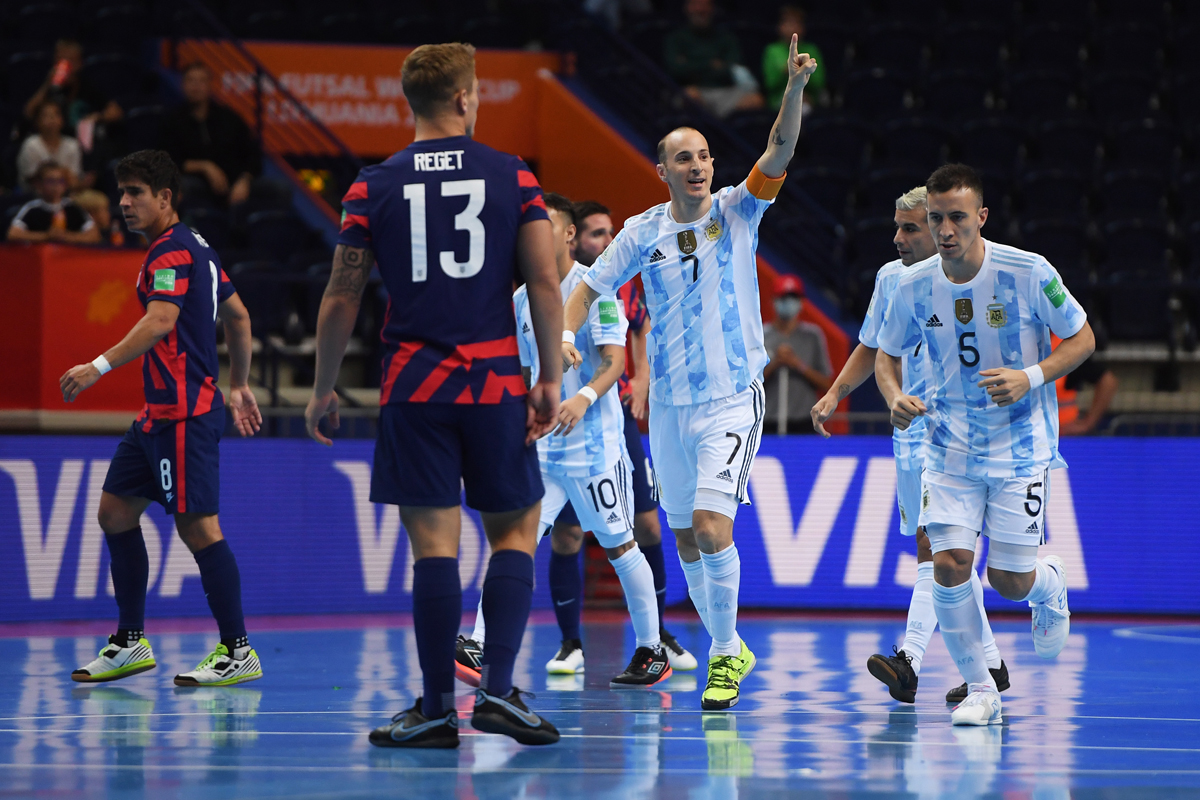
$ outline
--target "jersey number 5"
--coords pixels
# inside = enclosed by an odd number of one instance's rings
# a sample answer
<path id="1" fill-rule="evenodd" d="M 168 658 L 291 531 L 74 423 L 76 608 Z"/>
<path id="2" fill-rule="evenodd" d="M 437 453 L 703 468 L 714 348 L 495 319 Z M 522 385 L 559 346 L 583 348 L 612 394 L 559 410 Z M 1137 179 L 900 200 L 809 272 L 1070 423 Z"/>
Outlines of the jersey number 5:
<path id="1" fill-rule="evenodd" d="M 469 234 L 468 257 L 466 262 L 458 262 L 453 251 L 440 251 L 438 255 L 441 269 L 449 277 L 458 279 L 474 277 L 483 267 L 485 256 L 485 228 L 478 216 L 484 207 L 486 196 L 486 183 L 481 179 L 442 182 L 440 192 L 442 197 L 468 196 L 467 207 L 454 218 L 455 230 L 465 230 Z M 422 183 L 408 184 L 403 187 L 403 197 L 409 201 L 411 242 L 412 279 L 413 283 L 426 281 L 428 272 L 428 238 L 426 226 L 426 185 Z"/>

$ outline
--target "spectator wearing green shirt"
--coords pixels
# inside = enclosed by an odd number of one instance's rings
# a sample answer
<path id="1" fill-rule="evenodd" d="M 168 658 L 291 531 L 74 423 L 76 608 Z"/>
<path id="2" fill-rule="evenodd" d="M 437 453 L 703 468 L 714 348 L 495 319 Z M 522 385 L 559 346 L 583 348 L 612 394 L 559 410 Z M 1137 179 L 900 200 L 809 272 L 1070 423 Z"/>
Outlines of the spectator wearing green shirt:
<path id="1" fill-rule="evenodd" d="M 687 0 L 684 9 L 688 25 L 669 34 L 664 43 L 664 62 L 668 73 L 684 87 L 685 94 L 722 118 L 733 111 L 761 107 L 764 102 L 751 72 L 740 64 L 741 54 L 737 38 L 728 30 L 713 25 L 715 9 L 713 0 Z"/>
<path id="2" fill-rule="evenodd" d="M 809 54 L 819 66 L 810 78 L 805 96 L 805 113 L 812 107 L 809 98 L 820 98 L 824 93 L 826 82 L 824 59 L 818 47 L 811 42 L 806 41 L 806 17 L 804 9 L 795 6 L 786 5 L 781 7 L 778 30 L 780 39 L 764 48 L 762 70 L 767 104 L 772 108 L 779 108 L 787 82 L 789 49 L 791 39 L 794 34 L 799 37 L 798 52 Z"/>

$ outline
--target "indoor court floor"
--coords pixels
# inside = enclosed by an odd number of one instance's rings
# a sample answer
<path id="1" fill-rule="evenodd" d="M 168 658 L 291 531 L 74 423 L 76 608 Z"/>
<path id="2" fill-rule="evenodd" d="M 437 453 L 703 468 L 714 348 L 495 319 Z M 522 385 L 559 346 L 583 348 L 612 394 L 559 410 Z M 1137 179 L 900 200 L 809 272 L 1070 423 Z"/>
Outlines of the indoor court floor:
<path id="1" fill-rule="evenodd" d="M 198 662 L 215 642 L 210 620 L 150 621 L 159 667 L 151 672 L 111 684 L 74 685 L 68 674 L 99 651 L 107 625 L 94 623 L 0 625 L 0 797 L 224 798 L 515 797 L 625 798 L 876 797 L 1131 798 L 1200 796 L 1200 695 L 1195 691 L 1200 625 L 1158 621 L 1109 623 L 1075 620 L 1067 647 L 1056 661 L 1044 662 L 1033 653 L 1026 618 L 996 622 L 997 640 L 1011 672 L 1012 688 L 1004 694 L 1004 726 L 952 729 L 944 693 L 960 682 L 938 635 L 931 642 L 915 707 L 894 702 L 864 668 L 868 655 L 889 649 L 903 635 L 903 618 L 746 616 L 738 628 L 759 659 L 735 710 L 716 714 L 699 710 L 702 671 L 676 674 L 655 691 L 613 692 L 607 684 L 632 652 L 632 630 L 613 614 L 590 617 L 585 627 L 586 676 L 547 679 L 543 665 L 559 644 L 553 617 L 539 611 L 530 625 L 517 667 L 517 685 L 537 692 L 530 705 L 556 723 L 564 737 L 556 746 L 525 748 L 504 737 L 476 734 L 467 723 L 473 696 L 461 683 L 462 745 L 457 751 L 380 750 L 367 744 L 366 732 L 409 704 L 421 687 L 412 631 L 403 616 L 252 619 L 252 641 L 263 662 L 265 678 L 236 688 L 174 688 L 171 677 Z M 707 641 L 699 624 L 679 618 L 669 625 L 684 645 L 703 657 Z"/>

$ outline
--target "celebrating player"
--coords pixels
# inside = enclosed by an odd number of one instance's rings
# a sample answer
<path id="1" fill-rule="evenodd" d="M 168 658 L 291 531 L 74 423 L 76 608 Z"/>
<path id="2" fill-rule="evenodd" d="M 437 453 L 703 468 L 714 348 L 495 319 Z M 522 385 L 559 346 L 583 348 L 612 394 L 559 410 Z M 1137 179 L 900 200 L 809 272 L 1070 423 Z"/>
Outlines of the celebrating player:
<path id="1" fill-rule="evenodd" d="M 563 365 L 583 362 L 572 342 L 593 304 L 641 272 L 653 325 L 647 341 L 652 377 L 650 396 L 651 448 L 658 466 L 661 501 L 675 536 L 690 595 L 712 639 L 702 709 L 727 709 L 738 703 L 741 681 L 753 669 L 756 659 L 736 631 L 740 562 L 731 534 L 738 503 L 748 503 L 747 484 L 761 434 L 764 400 L 761 378 L 766 361 L 754 255 L 758 224 L 779 191 L 799 134 L 803 89 L 817 62 L 797 51 L 793 35 L 784 100 L 765 152 L 742 184 L 711 193 L 713 162 L 706 139 L 694 128 L 677 128 L 658 143 L 658 173 L 669 189 L 671 200 L 631 219 L 574 290 L 564 311 Z"/>
<path id="2" fill-rule="evenodd" d="M 917 537 L 918 565 L 903 646 L 892 655 L 875 654 L 866 663 L 871 674 L 887 685 L 893 699 L 913 704 L 924 654 L 937 624 L 932 595 L 933 557 L 925 530 L 918 525 L 926 427 L 925 417 L 917 417 L 905 430 L 895 429 L 893 439 L 897 476 L 897 492 L 901 535 Z M 874 372 L 879 333 L 897 283 L 908 268 L 937 254 L 926 218 L 926 188 L 920 185 L 896 199 L 894 242 L 900 258 L 883 266 L 877 274 L 875 287 L 860 334 L 859 343 L 829 391 L 813 407 L 811 413 L 815 429 L 828 439 L 824 426 L 840 402 Z M 1010 687 L 1007 668 L 1002 661 L 983 608 L 982 583 L 973 569 L 970 580 L 982 617 L 984 651 L 990 671 L 1000 692 Z M 926 400 L 928 360 L 916 349 L 903 359 L 903 393 Z M 947 702 L 958 702 L 966 697 L 965 684 L 947 693 Z"/>
<path id="3" fill-rule="evenodd" d="M 537 441 L 545 494 L 541 508 L 541 528 L 548 533 L 560 511 L 569 502 L 580 511 L 581 520 L 603 546 L 622 584 L 636 637 L 636 651 L 626 670 L 611 681 L 612 688 L 648 688 L 672 675 L 666 650 L 661 644 L 653 574 L 632 533 L 633 492 L 630 483 L 631 468 L 622 430 L 624 419 L 618 394 L 610 390 L 624 369 L 627 322 L 615 298 L 609 296 L 592 305 L 587 323 L 576 342 L 585 359 L 580 369 L 564 375 L 558 426 L 552 434 Z M 581 280 L 587 268 L 570 257 L 570 244 L 576 233 L 572 205 L 565 197 L 550 192 L 544 196 L 554 231 L 557 264 L 563 301 Z M 524 285 L 514 295 L 521 363 L 529 384 L 537 380 L 537 344 L 532 334 L 528 295 Z M 471 640 L 459 641 L 458 674 L 469 683 L 473 678 L 470 661 L 464 661 L 462 650 L 484 640 L 486 629 L 480 615 Z M 575 630 L 563 630 L 564 648 L 580 640 L 577 620 Z M 582 670 L 582 647 L 579 643 L 579 666 Z M 578 597 L 566 598 L 578 608 Z"/>
<path id="4" fill-rule="evenodd" d="M 261 415 L 248 382 L 251 354 L 251 324 L 246 310 L 223 271 L 215 250 L 181 222 L 175 208 L 180 192 L 180 172 L 165 152 L 144 150 L 125 157 L 116 165 L 121 210 L 129 230 L 143 234 L 151 245 L 138 276 L 137 295 L 146 313 L 123 340 L 90 363 L 74 367 L 59 379 L 65 402 L 70 402 L 109 371 L 141 356 L 146 405 L 117 448 L 103 486 L 98 516 L 110 554 L 111 572 L 119 614 L 118 629 L 97 659 L 71 674 L 79 682 L 109 681 L 153 669 L 157 664 L 143 629 L 149 562 L 139 518 L 153 500 L 174 516 L 176 529 L 196 560 L 206 598 L 220 631 L 220 644 L 193 670 L 174 677 L 179 686 L 232 685 L 263 677 L 258 657 L 248 641 L 243 617 L 239 569 L 219 524 L 219 440 L 225 426 L 224 399 L 217 385 L 216 319 L 223 321 L 230 360 L 230 409 L 235 427 L 242 436 L 251 436 L 261 427 Z"/>
<path id="5" fill-rule="evenodd" d="M 405 60 L 401 74 L 403 91 L 415 115 L 416 141 L 381 164 L 364 168 L 343 199 L 345 216 L 318 322 L 316 380 L 305 418 L 310 436 L 331 445 L 318 426 L 323 416 L 336 429 L 338 402 L 333 389 L 366 282 L 376 259 L 390 300 L 382 334 L 385 345 L 380 415 L 370 501 L 397 505 L 413 551 L 413 619 L 425 691 L 412 707 L 370 734 L 372 744 L 393 747 L 458 747 L 459 737 L 453 698 L 456 633 L 461 619 L 462 594 L 458 568 L 461 487 L 465 484 L 467 504 L 479 511 L 492 549 L 481 600 L 489 633 L 472 723 L 477 730 L 506 734 L 525 744 L 550 744 L 560 737 L 554 726 L 526 708 L 511 674 L 529 614 L 542 483 L 533 441 L 557 423 L 561 367 L 557 351 L 562 309 L 550 226 L 538 181 L 520 159 L 472 141 L 479 101 L 473 47 L 461 43 L 419 46 Z M 522 379 L 511 299 L 512 277 L 518 264 L 527 282 L 532 324 L 542 356 L 538 381 L 527 389 Z"/>
<path id="6" fill-rule="evenodd" d="M 946 646 L 968 685 L 968 695 L 952 712 L 953 725 L 988 725 L 1002 722 L 1000 695 L 983 650 L 983 616 L 971 580 L 977 536 L 986 527 L 989 538 L 988 573 L 990 583 L 1004 598 L 1030 603 L 1035 651 L 1043 658 L 1054 658 L 1064 647 L 1070 627 L 1065 568 L 1057 557 L 1038 559 L 1038 546 L 1044 541 L 1049 469 L 1065 465 L 1058 451 L 1057 405 L 1053 381 L 1080 365 L 1094 349 L 1094 337 L 1084 312 L 1044 257 L 982 239 L 980 232 L 987 218 L 980 178 L 968 166 L 953 164 L 939 167 L 927 180 L 927 219 L 939 254 L 902 272 L 878 337 L 877 378 L 896 427 L 903 430 L 921 415 L 928 415 L 919 524 L 926 528 L 934 558 L 933 604 Z M 923 349 L 929 362 L 925 401 L 902 390 L 900 357 Z M 1052 354 L 1050 331 L 1064 340 Z"/>

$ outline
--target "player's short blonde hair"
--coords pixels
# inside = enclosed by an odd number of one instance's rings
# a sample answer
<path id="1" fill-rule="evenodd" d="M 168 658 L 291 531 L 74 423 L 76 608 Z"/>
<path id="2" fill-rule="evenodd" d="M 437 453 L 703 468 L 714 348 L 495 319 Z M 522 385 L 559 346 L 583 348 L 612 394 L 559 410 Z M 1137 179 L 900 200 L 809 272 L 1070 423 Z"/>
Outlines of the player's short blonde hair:
<path id="1" fill-rule="evenodd" d="M 462 89 L 470 90 L 475 76 L 475 49 L 471 44 L 451 43 L 418 46 L 405 60 L 401 70 L 402 90 L 416 117 L 431 118 Z"/>
<path id="2" fill-rule="evenodd" d="M 927 206 L 927 190 L 925 186 L 917 186 L 896 199 L 895 204 L 896 209 L 902 211 L 912 211 Z"/>

